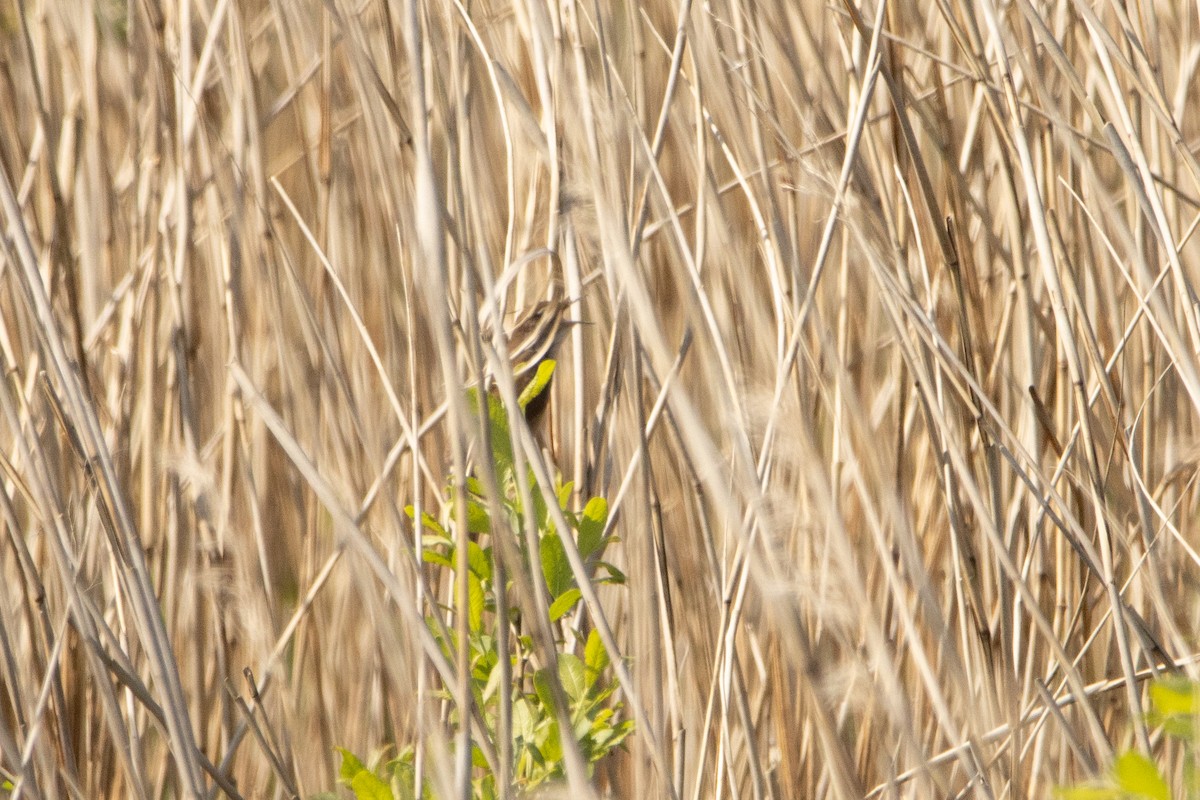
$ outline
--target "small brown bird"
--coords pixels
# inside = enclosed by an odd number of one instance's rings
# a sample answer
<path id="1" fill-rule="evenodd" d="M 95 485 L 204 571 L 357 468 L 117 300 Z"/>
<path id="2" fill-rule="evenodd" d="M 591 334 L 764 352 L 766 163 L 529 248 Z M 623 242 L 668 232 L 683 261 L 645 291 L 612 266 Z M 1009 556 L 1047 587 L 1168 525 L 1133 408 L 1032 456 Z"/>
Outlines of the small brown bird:
<path id="1" fill-rule="evenodd" d="M 507 335 L 510 362 L 513 366 L 515 383 L 518 396 L 522 394 L 536 375 L 539 367 L 546 360 L 554 357 L 558 347 L 567 336 L 574 321 L 563 319 L 570 303 L 563 299 L 553 299 L 539 302 L 518 319 Z M 537 422 L 544 414 L 548 406 L 549 394 L 547 386 L 539 395 L 531 400 L 525 407 L 526 418 L 531 424 Z"/>
<path id="2" fill-rule="evenodd" d="M 536 375 L 540 365 L 548 359 L 553 358 L 558 347 L 566 337 L 575 321 L 563 319 L 570 305 L 569 301 L 557 296 L 551 299 L 540 301 L 520 316 L 506 334 L 509 362 L 512 366 L 516 392 L 519 396 L 524 392 Z M 525 407 L 525 415 L 531 424 L 537 422 L 544 414 L 548 405 L 549 393 L 547 387 Z M 484 330 L 485 339 L 490 337 L 490 332 Z"/>

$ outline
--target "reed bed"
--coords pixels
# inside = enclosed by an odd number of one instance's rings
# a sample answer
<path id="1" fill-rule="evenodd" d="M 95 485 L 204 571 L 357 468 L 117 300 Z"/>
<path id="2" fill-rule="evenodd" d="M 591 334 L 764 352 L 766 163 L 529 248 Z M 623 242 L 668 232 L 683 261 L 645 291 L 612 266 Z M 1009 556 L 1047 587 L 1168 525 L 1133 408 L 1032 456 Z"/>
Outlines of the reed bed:
<path id="1" fill-rule="evenodd" d="M 458 705 L 434 666 L 423 618 L 453 604 L 447 583 L 418 561 L 408 504 L 445 518 L 454 482 L 477 458 L 478 426 L 463 391 L 487 371 L 511 375 L 494 322 L 509 322 L 559 280 L 571 305 L 546 421 L 517 431 L 518 450 L 543 474 L 575 482 L 572 503 L 607 497 L 625 586 L 602 588 L 573 623 L 611 631 L 625 712 L 637 724 L 624 749 L 563 789 L 573 797 L 770 798 L 1037 797 L 1100 772 L 1121 749 L 1149 753 L 1180 783 L 1185 757 L 1145 721 L 1146 686 L 1156 676 L 1197 671 L 1200 296 L 1196 289 L 1200 208 L 1200 26 L 1195 5 L 1165 2 L 666 0 L 542 3 L 475 0 L 20 1 L 0 3 L 0 687 L 0 774 L 22 798 L 306 797 L 336 789 L 339 745 L 363 754 L 391 744 L 417 746 L 440 796 L 470 797 L 451 760 Z M 531 614 L 538 598 L 513 590 L 513 604 Z"/>

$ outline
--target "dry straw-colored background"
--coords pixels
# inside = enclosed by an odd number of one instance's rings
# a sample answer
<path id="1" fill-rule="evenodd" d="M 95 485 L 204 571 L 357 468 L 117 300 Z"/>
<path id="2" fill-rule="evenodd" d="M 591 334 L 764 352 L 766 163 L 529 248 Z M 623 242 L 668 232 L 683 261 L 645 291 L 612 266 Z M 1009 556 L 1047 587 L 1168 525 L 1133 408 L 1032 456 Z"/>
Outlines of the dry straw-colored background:
<path id="1" fill-rule="evenodd" d="M 1095 773 L 1126 747 L 1151 753 L 1181 782 L 1183 758 L 1141 721 L 1148 681 L 1162 671 L 1196 672 L 1200 370 L 1198 93 L 1200 25 L 1195 4 L 1130 0 L 708 0 L 324 0 L 0 0 L 0 772 L 26 798 L 286 797 L 336 789 L 337 745 L 365 753 L 389 743 L 418 744 L 447 797 L 455 791 L 444 757 L 452 716 L 418 641 L 422 609 L 406 503 L 445 514 L 446 480 L 474 437 L 460 391 L 495 354 L 480 346 L 480 315 L 513 318 L 540 298 L 553 271 L 573 301 L 548 420 L 525 453 L 612 504 L 619 541 L 606 554 L 629 575 L 584 616 L 611 624 L 627 673 L 620 693 L 638 731 L 594 775 L 597 795 L 682 798 L 1035 797 Z"/>

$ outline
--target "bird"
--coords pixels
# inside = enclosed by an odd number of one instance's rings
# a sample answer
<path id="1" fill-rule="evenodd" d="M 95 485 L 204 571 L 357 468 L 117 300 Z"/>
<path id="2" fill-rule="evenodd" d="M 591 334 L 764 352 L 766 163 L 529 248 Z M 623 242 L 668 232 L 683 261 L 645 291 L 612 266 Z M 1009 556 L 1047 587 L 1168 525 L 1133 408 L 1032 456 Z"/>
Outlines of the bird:
<path id="1" fill-rule="evenodd" d="M 541 300 L 521 314 L 505 334 L 508 359 L 513 371 L 514 386 L 519 397 L 525 392 L 536 376 L 541 365 L 553 356 L 576 322 L 565 318 L 571 302 L 561 296 L 561 291 L 555 291 L 552 299 Z M 530 424 L 535 424 L 543 417 L 548 407 L 548 385 L 525 405 L 525 415 Z M 485 341 L 490 340 L 492 332 L 486 328 L 483 332 Z"/>

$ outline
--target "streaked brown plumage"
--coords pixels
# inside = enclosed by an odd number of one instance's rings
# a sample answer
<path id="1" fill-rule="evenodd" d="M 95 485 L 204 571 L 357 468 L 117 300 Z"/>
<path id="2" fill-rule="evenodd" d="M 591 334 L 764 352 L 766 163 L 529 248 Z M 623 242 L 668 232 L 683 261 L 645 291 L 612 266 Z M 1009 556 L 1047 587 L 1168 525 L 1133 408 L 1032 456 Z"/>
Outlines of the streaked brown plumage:
<path id="1" fill-rule="evenodd" d="M 567 336 L 574 321 L 565 320 L 564 316 L 571 303 L 563 299 L 558 298 L 539 302 L 523 314 L 507 332 L 509 362 L 512 366 L 516 391 L 519 397 L 536 374 L 538 366 L 547 359 L 554 357 L 557 348 Z M 549 399 L 549 386 L 525 408 L 526 418 L 533 424 L 545 414 Z"/>

